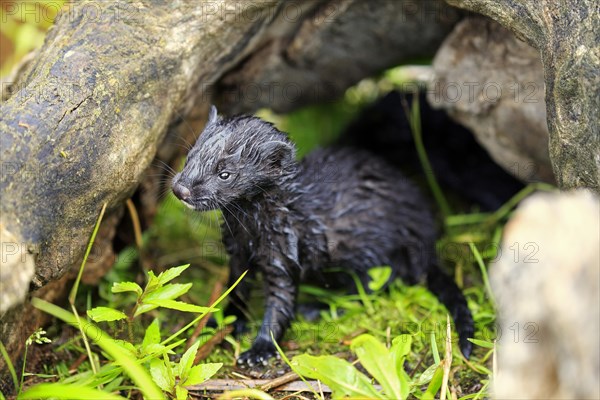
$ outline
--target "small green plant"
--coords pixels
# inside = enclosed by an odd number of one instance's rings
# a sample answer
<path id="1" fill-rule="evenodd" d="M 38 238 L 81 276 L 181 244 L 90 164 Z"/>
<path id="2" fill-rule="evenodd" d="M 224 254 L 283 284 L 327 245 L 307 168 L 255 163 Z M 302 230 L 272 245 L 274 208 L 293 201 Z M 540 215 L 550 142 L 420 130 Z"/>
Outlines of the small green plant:
<path id="1" fill-rule="evenodd" d="M 41 328 L 38 328 L 29 336 L 25 343 L 25 349 L 23 359 L 23 363 L 20 382 L 19 387 L 19 394 L 22 390 L 24 377 L 30 374 L 25 372 L 26 366 L 27 355 L 29 347 L 34 343 L 42 345 L 42 344 L 46 344 L 51 343 L 51 340 L 45 336 L 47 332 Z"/>
<path id="2" fill-rule="evenodd" d="M 212 309 L 174 300 L 187 293 L 192 288 L 192 283 L 180 284 L 173 284 L 169 282 L 177 277 L 190 266 L 188 264 L 182 266 L 171 268 L 161 273 L 157 277 L 152 271 L 148 271 L 148 282 L 143 290 L 136 282 L 115 282 L 111 290 L 114 293 L 134 292 L 136 296 L 135 305 L 128 314 L 110 307 L 96 307 L 88 310 L 87 315 L 95 322 L 127 320 L 131 332 L 131 325 L 134 319 L 142 314 L 146 313 L 159 307 L 172 309 L 185 312 L 202 313 L 213 311 Z"/>
<path id="3" fill-rule="evenodd" d="M 410 378 L 404 369 L 404 363 L 411 350 L 412 339 L 411 335 L 400 335 L 393 340 L 390 349 L 370 334 L 364 334 L 355 338 L 351 344 L 351 349 L 357 355 L 358 360 L 375 381 L 379 383 L 380 389 L 373 385 L 370 378 L 358 370 L 354 365 L 343 359 L 331 355 L 323 356 L 313 356 L 305 354 L 294 357 L 291 362 L 292 368 L 305 378 L 317 379 L 329 386 L 332 390 L 332 398 L 338 398 L 347 396 L 352 398 L 397 399 L 406 399 L 411 393 L 419 398 L 433 398 L 428 395 L 437 393 L 441 384 L 443 374 L 439 365 L 433 365 L 414 379 Z M 429 384 L 425 393 L 419 393 L 419 387 Z"/>
<path id="4" fill-rule="evenodd" d="M 181 284 L 169 283 L 190 266 L 188 265 L 171 268 L 157 275 L 150 270 L 147 274 L 147 283 L 143 290 L 136 282 L 118 282 L 113 284 L 112 293 L 134 292 L 135 299 L 128 313 L 108 307 L 97 307 L 87 310 L 88 320 L 82 319 L 75 308 L 75 301 L 81 277 L 104 211 L 103 207 L 91 237 L 69 299 L 72 312 L 37 298 L 32 299 L 33 306 L 78 329 L 84 342 L 92 370 L 79 373 L 57 382 L 37 385 L 18 395 L 18 399 L 58 398 L 99 399 L 121 399 L 117 392 L 139 390 L 146 399 L 165 399 L 165 394 L 170 398 L 187 399 L 186 386 L 199 383 L 209 378 L 221 368 L 221 363 L 193 365 L 199 346 L 198 341 L 186 351 L 178 363 L 173 363 L 169 356 L 187 339 L 177 339 L 215 308 L 243 278 L 245 274 L 210 307 L 202 307 L 176 300 L 191 289 L 192 283 Z M 193 320 L 171 336 L 161 340 L 159 320 L 155 319 L 145 329 L 143 338 L 139 344 L 133 336 L 132 324 L 134 319 L 159 307 L 200 314 Z M 94 323 L 107 323 L 126 319 L 129 327 L 129 340 L 116 340 Z M 27 344 L 49 342 L 43 331 L 39 330 L 27 340 Z M 105 363 L 95 365 L 95 360 L 100 360 L 100 356 L 92 352 L 92 341 L 100 348 Z M 25 374 L 23 369 L 21 384 Z M 132 386 L 126 378 L 133 382 Z"/>
<path id="5" fill-rule="evenodd" d="M 161 339 L 159 319 L 155 319 L 146 328 L 140 344 L 134 340 L 115 340 L 91 322 L 86 322 L 84 328 L 81 327 L 82 321 L 63 309 L 39 299 L 33 299 L 34 306 L 86 332 L 87 336 L 102 349 L 108 361 L 91 376 L 88 371 L 76 375 L 56 384 L 62 387 L 67 384 L 85 385 L 90 387 L 89 398 L 93 398 L 92 393 L 98 396 L 107 395 L 106 388 L 114 390 L 132 389 L 122 383 L 121 374 L 125 371 L 147 398 L 165 398 L 157 395 L 161 390 L 170 397 L 178 399 L 187 399 L 187 386 L 201 383 L 215 374 L 221 367 L 223 363 L 210 363 L 193 366 L 200 343 L 197 342 L 188 349 L 176 364 L 168 356 L 174 354 L 173 349 L 183 343 L 185 339 L 173 342 L 209 312 L 218 310 L 214 307 L 202 307 L 175 300 L 191 288 L 191 284 L 175 284 L 169 282 L 179 276 L 190 265 L 186 265 L 166 270 L 158 275 L 148 271 L 148 282 L 144 289 L 133 282 L 124 282 L 114 283 L 112 291 L 116 293 L 131 292 L 135 293 L 135 300 L 131 310 L 127 313 L 107 307 L 97 307 L 87 311 L 88 316 L 95 322 L 101 323 L 125 319 L 131 325 L 134 319 L 145 313 L 160 307 L 186 312 L 199 313 L 198 317 L 174 334 L 165 339 Z M 44 384 L 43 390 L 36 386 L 24 393 L 24 398 L 56 397 L 54 384 Z M 214 303 L 219 303 L 229 292 L 231 288 Z M 112 388 L 110 382 L 120 382 Z M 104 386 L 104 390 L 92 388 Z"/>
<path id="6" fill-rule="evenodd" d="M 217 309 L 207 307 L 203 307 L 175 300 L 189 291 L 193 287 L 191 283 L 181 284 L 169 283 L 189 267 L 185 265 L 168 269 L 158 275 L 148 270 L 148 282 L 143 290 L 136 282 L 114 282 L 112 289 L 113 293 L 133 292 L 135 296 L 135 302 L 129 314 L 109 307 L 97 307 L 87 311 L 88 316 L 95 322 L 106 322 L 122 320 L 127 320 L 130 336 L 133 336 L 132 324 L 135 318 L 159 307 L 188 312 L 205 314 Z M 221 367 L 222 363 L 207 364 L 192 366 L 199 346 L 199 342 L 191 346 L 185 353 L 178 364 L 174 364 L 169 360 L 167 348 L 161 341 L 159 320 L 155 319 L 146 329 L 142 343 L 136 346 L 129 342 L 123 342 L 140 359 L 149 354 L 163 355 L 150 361 L 150 372 L 153 380 L 162 390 L 178 399 L 187 399 L 187 391 L 186 386 L 200 383 L 214 375 Z"/>
<path id="7" fill-rule="evenodd" d="M 0 351 L 10 373 L 12 378 L 15 390 L 17 395 L 21 393 L 25 376 L 32 375 L 26 372 L 27 356 L 29 347 L 35 343 L 41 345 L 51 343 L 50 339 L 46 337 L 46 331 L 41 328 L 38 328 L 26 339 L 22 365 L 21 376 L 19 380 L 17 377 L 16 372 L 11 360 L 2 342 L 0 342 Z M 4 395 L 0 392 L 0 399 L 4 399 Z"/>
<path id="8" fill-rule="evenodd" d="M 186 386 L 199 384 L 205 381 L 211 377 L 222 367 L 223 363 L 210 363 L 193 366 L 193 364 L 200 342 L 195 342 L 184 354 L 178 363 L 171 362 L 164 352 L 162 359 L 158 358 L 152 360 L 150 364 L 150 371 L 154 380 L 162 390 L 173 396 L 178 400 L 183 400 L 187 399 L 188 392 Z"/>

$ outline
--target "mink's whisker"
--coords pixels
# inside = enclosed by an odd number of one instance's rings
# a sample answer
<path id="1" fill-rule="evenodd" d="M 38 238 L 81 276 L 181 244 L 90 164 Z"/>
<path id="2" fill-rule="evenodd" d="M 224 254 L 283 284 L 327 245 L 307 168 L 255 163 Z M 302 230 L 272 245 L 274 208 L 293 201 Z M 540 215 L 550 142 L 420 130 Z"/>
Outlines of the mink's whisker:
<path id="1" fill-rule="evenodd" d="M 229 214 L 231 214 L 244 229 L 249 234 L 250 234 L 249 230 L 248 230 L 236 215 L 223 203 L 222 206 L 227 210 Z M 233 232 L 232 235 L 233 237 Z M 225 217 L 224 218 L 225 220 Z"/>

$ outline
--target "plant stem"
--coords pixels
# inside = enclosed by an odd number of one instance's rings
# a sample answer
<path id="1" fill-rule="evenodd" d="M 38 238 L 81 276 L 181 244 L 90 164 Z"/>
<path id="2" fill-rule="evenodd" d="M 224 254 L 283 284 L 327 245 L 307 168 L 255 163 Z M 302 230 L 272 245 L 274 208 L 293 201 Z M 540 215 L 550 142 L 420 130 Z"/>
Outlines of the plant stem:
<path id="1" fill-rule="evenodd" d="M 469 246 L 475 258 L 480 269 L 486 290 L 488 293 L 489 298 L 493 306 L 495 307 L 495 300 L 491 286 L 488 277 L 487 271 L 483 262 L 481 255 L 476 247 L 473 242 L 469 242 Z"/>
<path id="2" fill-rule="evenodd" d="M 532 183 L 524 188 L 516 194 L 510 199 L 502 206 L 492 214 L 491 218 L 491 222 L 495 223 L 504 217 L 517 205 L 525 198 L 537 190 L 547 191 L 551 192 L 557 189 L 551 185 L 544 183 Z"/>
<path id="3" fill-rule="evenodd" d="M 211 312 L 215 310 L 211 310 L 220 303 L 223 299 L 227 297 L 232 290 L 238 285 L 240 281 L 244 278 L 248 271 L 244 271 L 242 274 L 230 288 L 226 291 L 210 306 L 210 310 L 201 314 L 189 323 L 166 339 L 161 342 L 160 345 L 165 345 L 173 340 L 184 332 L 191 327 L 195 325 L 206 315 Z"/>
<path id="4" fill-rule="evenodd" d="M 18 394 L 19 394 L 23 391 L 22 390 L 24 379 L 26 364 L 28 349 L 29 346 L 26 342 L 23 359 L 23 364 L 21 373 L 20 382 L 18 390 Z"/>
<path id="5" fill-rule="evenodd" d="M 104 203 L 99 216 L 94 227 L 93 231 L 87 246 L 78 274 L 73 287 L 69 296 L 69 302 L 74 304 L 79 285 L 82 277 L 83 271 L 95 239 L 102 219 L 108 204 Z"/>
<path id="6" fill-rule="evenodd" d="M 99 216 L 94 227 L 92 234 L 89 241 L 76 279 L 70 294 L 69 297 L 69 302 L 81 333 L 92 370 L 97 375 L 99 366 L 96 366 L 95 360 L 92 354 L 91 349 L 84 330 L 79 316 L 75 306 L 75 301 L 79 286 L 85 266 L 98 231 L 107 206 L 108 204 L 104 203 Z"/>
<path id="7" fill-rule="evenodd" d="M 405 111 L 409 121 L 418 156 L 426 178 L 433 195 L 443 215 L 445 221 L 452 213 L 451 209 L 436 179 L 430 162 L 427 155 L 422 138 L 422 133 L 420 117 L 419 96 L 415 93 L 413 97 L 412 109 L 408 110 L 408 106 L 405 107 Z"/>

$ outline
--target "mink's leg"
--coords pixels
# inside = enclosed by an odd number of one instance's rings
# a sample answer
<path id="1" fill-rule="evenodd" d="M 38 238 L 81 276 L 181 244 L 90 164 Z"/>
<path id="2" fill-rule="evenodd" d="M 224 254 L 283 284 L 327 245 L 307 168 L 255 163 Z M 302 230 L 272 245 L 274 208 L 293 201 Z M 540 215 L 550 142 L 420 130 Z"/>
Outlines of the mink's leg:
<path id="1" fill-rule="evenodd" d="M 275 259 L 270 261 L 269 267 L 264 269 L 263 274 L 267 291 L 265 313 L 261 327 L 250 349 L 240 355 L 237 361 L 238 364 L 252 366 L 261 364 L 266 365 L 268 360 L 278 354 L 273 343 L 273 338 L 277 341 L 282 337 L 294 316 L 294 312 L 298 287 L 299 269 L 298 264 L 290 260 Z"/>

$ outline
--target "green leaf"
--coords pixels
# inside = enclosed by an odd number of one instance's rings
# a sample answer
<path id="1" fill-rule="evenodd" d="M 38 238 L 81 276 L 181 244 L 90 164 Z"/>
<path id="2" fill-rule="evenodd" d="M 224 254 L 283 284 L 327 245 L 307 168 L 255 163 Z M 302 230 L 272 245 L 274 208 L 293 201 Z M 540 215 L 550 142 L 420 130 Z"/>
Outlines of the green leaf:
<path id="1" fill-rule="evenodd" d="M 120 311 L 107 307 L 98 307 L 91 309 L 87 310 L 87 314 L 92 320 L 96 322 L 109 321 L 115 321 L 125 319 L 127 318 L 126 314 Z"/>
<path id="2" fill-rule="evenodd" d="M 383 344 L 372 336 L 368 334 L 364 334 L 355 338 L 351 344 L 351 349 L 356 353 L 359 360 L 362 365 L 371 375 L 376 380 L 380 383 L 384 392 L 387 397 L 397 399 L 405 399 L 401 394 L 401 385 L 395 369 L 390 367 L 394 362 L 394 358 Z"/>
<path id="3" fill-rule="evenodd" d="M 390 351 L 398 357 L 405 357 L 410 354 L 412 343 L 412 336 L 409 334 L 403 334 L 396 337 L 392 340 L 392 346 Z"/>
<path id="4" fill-rule="evenodd" d="M 168 284 L 157 289 L 149 293 L 144 297 L 143 302 L 147 302 L 149 300 L 169 300 L 174 299 L 188 292 L 191 287 L 192 287 L 192 283 L 188 283 L 184 284 Z"/>
<path id="5" fill-rule="evenodd" d="M 494 347 L 494 343 L 492 342 L 476 339 L 469 338 L 466 340 L 468 340 L 476 345 L 484 348 L 493 349 Z"/>
<path id="6" fill-rule="evenodd" d="M 401 398 L 403 399 L 407 397 L 410 391 L 410 378 L 404 369 L 404 361 L 406 357 L 410 352 L 412 343 L 412 335 L 403 334 L 398 336 L 392 340 L 392 345 L 390 349 L 390 353 L 393 361 L 391 365 L 395 366 L 397 376 L 400 382 L 401 392 Z"/>
<path id="7" fill-rule="evenodd" d="M 157 278 L 158 278 L 159 284 L 161 286 L 168 282 L 177 277 L 185 270 L 190 266 L 190 264 L 186 264 L 186 265 L 171 268 L 166 270 L 159 274 Z"/>
<path id="8" fill-rule="evenodd" d="M 383 266 L 379 267 L 375 267 L 368 270 L 368 274 L 371 279 L 368 284 L 369 289 L 373 291 L 377 291 L 384 287 L 384 286 L 389 280 L 391 276 L 392 272 L 391 267 L 387 266 Z"/>
<path id="9" fill-rule="evenodd" d="M 123 375 L 120 376 L 112 380 L 103 387 L 103 390 L 107 392 L 113 392 L 119 390 L 119 388 L 123 382 L 125 377 Z M 86 386 L 90 386 L 92 385 L 88 385 Z"/>
<path id="10" fill-rule="evenodd" d="M 195 305 L 179 301 L 173 300 L 144 300 L 144 303 L 154 305 L 165 308 L 178 310 L 180 311 L 198 313 L 205 313 L 217 310 L 213 308 L 200 306 Z"/>
<path id="11" fill-rule="evenodd" d="M 170 342 L 193 326 L 195 326 L 206 314 L 203 313 L 199 315 L 187 324 L 167 338 L 163 340 L 162 344 L 166 344 Z M 217 305 L 232 292 L 239 283 L 243 280 L 246 275 L 248 271 L 246 269 L 241 275 L 216 301 L 212 305 L 213 307 Z"/>
<path id="12" fill-rule="evenodd" d="M 382 398 L 383 396 L 373 388 L 369 379 L 345 360 L 332 356 L 311 356 L 307 354 L 303 354 L 293 358 L 291 363 L 302 376 L 320 380 L 331 388 L 333 392 L 332 398 L 340 398 L 345 396 L 367 398 Z"/>
<path id="13" fill-rule="evenodd" d="M 187 400 L 188 398 L 188 390 L 183 387 L 178 385 L 178 386 L 175 387 L 176 395 L 176 399 L 179 400 Z"/>
<path id="14" fill-rule="evenodd" d="M 158 305 L 152 304 L 140 304 L 137 308 L 134 314 L 134 317 L 136 317 L 142 314 L 152 310 L 158 308 Z"/>
<path id="15" fill-rule="evenodd" d="M 150 270 L 148 270 L 148 281 L 145 288 L 144 292 L 151 292 L 153 291 L 160 286 L 158 277 Z"/>
<path id="16" fill-rule="evenodd" d="M 222 367 L 223 363 L 208 363 L 206 364 L 197 365 L 191 368 L 188 374 L 187 379 L 183 382 L 183 386 L 197 385 L 209 379 Z"/>
<path id="17" fill-rule="evenodd" d="M 165 365 L 165 362 L 161 359 L 152 359 L 150 363 L 150 372 L 153 380 L 163 391 L 167 392 L 171 392 L 175 382 L 172 376 L 169 371 L 170 366 Z"/>
<path id="18" fill-rule="evenodd" d="M 435 365 L 432 365 L 423 372 L 414 383 L 414 387 L 415 386 L 419 387 L 427 384 L 432 380 L 435 373 L 439 366 L 434 364 Z"/>
<path id="19" fill-rule="evenodd" d="M 163 393 L 154 383 L 151 377 L 146 370 L 138 363 L 137 359 L 124 350 L 105 332 L 98 328 L 92 323 L 86 322 L 85 330 L 91 340 L 92 340 L 114 360 L 116 364 L 119 364 L 140 390 L 145 398 L 154 399 L 164 399 Z M 33 306 L 73 326 L 78 329 L 82 328 L 79 323 L 77 318 L 71 313 L 53 304 L 38 298 L 33 298 L 31 302 Z"/>
<path id="20" fill-rule="evenodd" d="M 19 383 L 13 363 L 2 341 L 0 339 L 0 352 L 5 363 L 4 365 L 6 366 L 12 378 L 15 390 L 15 391 L 19 392 Z M 4 374 L 5 376 L 7 375 L 6 370 Z"/>
<path id="21" fill-rule="evenodd" d="M 61 383 L 43 383 L 32 387 L 18 396 L 19 399 L 44 399 L 48 398 L 65 399 L 90 400 L 124 400 L 125 398 L 117 395 L 86 386 L 65 384 Z"/>
<path id="22" fill-rule="evenodd" d="M 167 347 L 159 343 L 155 344 L 150 344 L 144 347 L 143 347 L 141 352 L 143 356 L 153 355 L 166 353 L 169 354 L 175 354 L 174 352 Z"/>
<path id="23" fill-rule="evenodd" d="M 237 319 L 237 316 L 233 315 L 229 315 L 222 319 L 221 324 L 220 322 L 219 326 L 225 326 L 233 324 Z"/>
<path id="24" fill-rule="evenodd" d="M 136 357 L 137 353 L 134 345 L 131 343 L 127 341 L 123 340 L 115 340 L 113 339 L 115 344 L 121 347 L 122 350 L 129 353 L 132 356 Z"/>
<path id="25" fill-rule="evenodd" d="M 134 282 L 115 282 L 110 290 L 114 293 L 129 292 L 135 292 L 139 298 L 142 294 L 143 292 L 142 288 L 136 283 Z"/>
<path id="26" fill-rule="evenodd" d="M 435 332 L 432 331 L 430 334 L 430 339 L 432 350 L 432 352 L 435 364 L 437 365 L 439 364 L 441 360 L 440 358 L 436 340 L 435 336 Z"/>
<path id="27" fill-rule="evenodd" d="M 439 365 L 435 370 L 432 378 L 425 392 L 421 397 L 421 400 L 433 400 L 440 389 L 442 385 L 443 377 L 443 368 Z"/>
<path id="28" fill-rule="evenodd" d="M 199 347 L 200 343 L 199 341 L 196 341 L 183 355 L 178 365 L 178 375 L 181 381 L 185 381 L 191 368 L 192 368 L 196 353 Z"/>
<path id="29" fill-rule="evenodd" d="M 158 319 L 154 319 L 153 321 L 146 329 L 142 343 L 142 349 L 146 348 L 152 344 L 156 344 L 160 343 L 161 336 L 160 335 L 160 327 Z"/>
<path id="30" fill-rule="evenodd" d="M 104 278 L 108 278 L 110 273 L 114 271 L 120 271 L 129 270 L 132 264 L 136 262 L 139 257 L 138 250 L 133 246 L 128 246 L 120 251 L 110 272 Z"/>
<path id="31" fill-rule="evenodd" d="M 186 284 L 168 284 L 149 293 L 144 297 L 142 299 L 142 303 L 136 310 L 134 317 L 154 309 L 161 305 L 160 301 L 171 300 L 184 294 L 192 287 L 192 283 L 188 283 Z"/>

